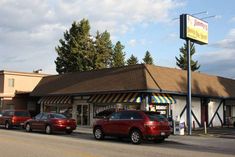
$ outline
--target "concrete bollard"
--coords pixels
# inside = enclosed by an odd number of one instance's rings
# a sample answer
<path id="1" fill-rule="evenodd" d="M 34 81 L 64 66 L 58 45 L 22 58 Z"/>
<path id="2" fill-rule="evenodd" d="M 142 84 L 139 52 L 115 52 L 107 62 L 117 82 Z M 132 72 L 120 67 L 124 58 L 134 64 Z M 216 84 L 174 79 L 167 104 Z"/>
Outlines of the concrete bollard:
<path id="1" fill-rule="evenodd" d="M 206 135 L 207 133 L 207 128 L 206 121 L 204 121 L 204 129 Z"/>

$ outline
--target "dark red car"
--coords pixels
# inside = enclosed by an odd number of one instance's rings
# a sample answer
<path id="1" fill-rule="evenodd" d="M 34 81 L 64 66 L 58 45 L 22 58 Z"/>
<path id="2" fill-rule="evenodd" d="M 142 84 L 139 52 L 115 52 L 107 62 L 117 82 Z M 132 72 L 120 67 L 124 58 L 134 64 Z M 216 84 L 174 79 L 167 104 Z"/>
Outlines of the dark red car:
<path id="1" fill-rule="evenodd" d="M 102 139 L 106 136 L 131 137 L 130 138 L 133 144 L 139 144 L 141 143 L 143 139 L 154 140 L 157 142 L 161 142 L 170 135 L 171 132 L 168 120 L 163 116 L 156 112 L 139 111 L 135 110 L 127 111 L 121 111 L 112 113 L 108 118 L 98 120 L 94 123 L 93 128 L 93 132 L 95 139 L 101 140 Z"/>
<path id="2" fill-rule="evenodd" d="M 0 125 L 4 125 L 6 129 L 9 129 L 13 127 L 17 127 L 24 126 L 24 122 L 28 120 L 29 119 L 31 119 L 31 117 L 28 111 L 22 110 L 4 110 L 1 115 L 0 118 Z"/>
<path id="3" fill-rule="evenodd" d="M 77 125 L 76 126 L 76 121 L 73 119 L 68 118 L 62 114 L 52 113 L 41 113 L 37 115 L 32 119 L 28 120 L 25 123 L 25 128 L 27 132 L 34 131 L 45 131 L 45 133 L 50 134 L 54 132 L 65 132 L 68 134 L 70 134 L 76 129 Z"/>

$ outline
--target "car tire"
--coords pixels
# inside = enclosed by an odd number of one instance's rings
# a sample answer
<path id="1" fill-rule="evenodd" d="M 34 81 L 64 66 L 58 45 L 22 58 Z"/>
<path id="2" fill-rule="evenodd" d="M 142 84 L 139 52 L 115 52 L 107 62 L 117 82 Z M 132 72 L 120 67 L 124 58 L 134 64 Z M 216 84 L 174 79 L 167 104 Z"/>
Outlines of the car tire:
<path id="1" fill-rule="evenodd" d="M 11 129 L 11 126 L 9 122 L 7 120 L 5 123 L 5 129 Z"/>
<path id="2" fill-rule="evenodd" d="M 47 125 L 45 128 L 45 133 L 47 134 L 51 134 L 52 133 L 52 129 L 50 125 Z"/>
<path id="3" fill-rule="evenodd" d="M 135 144 L 140 144 L 142 141 L 142 136 L 141 132 L 137 129 L 135 129 L 131 131 L 130 134 L 130 138 L 132 143 Z"/>
<path id="4" fill-rule="evenodd" d="M 96 127 L 93 132 L 94 138 L 98 140 L 103 140 L 104 138 L 104 134 L 102 129 L 100 128 L 102 127 Z"/>
<path id="5" fill-rule="evenodd" d="M 66 134 L 70 135 L 73 131 L 71 130 L 66 130 Z"/>
<path id="6" fill-rule="evenodd" d="M 27 123 L 25 127 L 26 132 L 31 132 L 32 130 L 32 129 L 29 123 Z"/>

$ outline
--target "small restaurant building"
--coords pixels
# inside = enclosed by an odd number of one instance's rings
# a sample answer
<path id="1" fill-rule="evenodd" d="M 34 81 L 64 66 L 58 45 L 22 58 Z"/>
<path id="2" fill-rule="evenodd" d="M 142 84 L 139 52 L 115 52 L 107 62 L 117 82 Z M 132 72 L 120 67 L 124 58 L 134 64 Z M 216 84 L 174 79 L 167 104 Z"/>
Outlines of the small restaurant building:
<path id="1" fill-rule="evenodd" d="M 139 109 L 158 112 L 174 120 L 178 120 L 186 122 L 186 115 L 187 75 L 186 71 L 176 69 L 142 64 L 129 66 L 82 72 L 66 73 L 68 74 L 46 76 L 38 84 L 30 95 L 37 98 L 37 105 L 40 105 L 40 111 L 56 112 L 65 114 L 76 119 L 78 124 L 82 126 L 88 126 L 92 125 L 93 119 L 98 116 L 115 110 L 132 109 Z M 208 126 L 223 126 L 225 123 L 227 109 L 235 110 L 235 80 L 194 72 L 192 74 L 192 127 L 202 127 L 205 121 Z"/>

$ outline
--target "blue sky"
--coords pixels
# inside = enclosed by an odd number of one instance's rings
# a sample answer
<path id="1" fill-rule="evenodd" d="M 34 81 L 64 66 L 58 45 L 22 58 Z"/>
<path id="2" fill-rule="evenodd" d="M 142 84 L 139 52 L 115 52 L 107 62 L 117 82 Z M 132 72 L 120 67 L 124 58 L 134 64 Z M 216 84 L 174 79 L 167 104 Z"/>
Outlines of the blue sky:
<path id="1" fill-rule="evenodd" d="M 108 30 L 111 34 L 112 40 L 114 43 L 119 40 L 125 45 L 126 58 L 132 54 L 136 55 L 141 63 L 146 50 L 150 51 L 154 59 L 156 65 L 176 68 L 175 61 L 175 56 L 179 56 L 179 48 L 183 45 L 184 41 L 179 38 L 179 21 L 174 19 L 183 13 L 192 14 L 207 10 L 208 14 L 202 14 L 197 17 L 201 17 L 216 15 L 215 18 L 205 19 L 209 24 L 209 45 L 196 45 L 196 54 L 193 59 L 198 60 L 201 65 L 201 72 L 233 78 L 235 78 L 235 8 L 235 1 L 231 0 L 224 1 L 218 0 L 209 0 L 205 1 L 191 0 L 95 0 L 33 0 L 0 0 L 0 69 L 29 72 L 42 68 L 44 73 L 56 73 L 54 61 L 56 57 L 56 53 L 54 49 L 57 44 L 59 39 L 63 37 L 63 32 L 68 29 L 73 21 L 79 21 L 83 18 L 87 18 L 90 22 L 92 28 L 90 32 L 94 35 L 97 30 L 103 31 Z"/>

